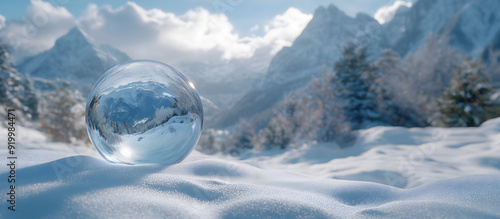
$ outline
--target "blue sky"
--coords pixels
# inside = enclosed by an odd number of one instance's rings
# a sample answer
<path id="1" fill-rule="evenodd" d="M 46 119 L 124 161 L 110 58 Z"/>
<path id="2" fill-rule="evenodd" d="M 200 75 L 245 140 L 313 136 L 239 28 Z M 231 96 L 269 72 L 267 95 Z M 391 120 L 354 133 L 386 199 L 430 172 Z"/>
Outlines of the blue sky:
<path id="1" fill-rule="evenodd" d="M 335 5 L 352 17 L 361 11 L 370 15 L 378 14 L 390 21 L 391 15 L 405 0 L 309 0 L 213 0 L 203 1 L 199 0 L 169 1 L 146 0 L 137 2 L 121 0 L 110 1 L 70 0 L 25 1 L 3 1 L 0 10 L 0 42 L 11 46 L 13 61 L 19 62 L 28 57 L 52 48 L 56 40 L 67 33 L 72 27 L 77 27 L 98 44 L 107 44 L 124 52 L 134 59 L 147 58 L 171 63 L 192 62 L 226 62 L 232 60 L 242 60 L 257 59 L 264 63 L 268 63 L 274 55 L 284 47 L 291 46 L 312 18 L 314 10 L 320 6 Z"/>
<path id="2" fill-rule="evenodd" d="M 242 35 L 249 35 L 251 27 L 257 24 L 261 25 L 270 20 L 278 14 L 284 13 L 289 7 L 294 7 L 305 13 L 312 14 L 318 6 L 333 4 L 352 16 L 359 12 L 363 12 L 373 16 L 377 9 L 383 6 L 392 4 L 395 0 L 311 0 L 307 1 L 301 0 L 189 0 L 177 1 L 169 0 L 165 1 L 151 0 L 136 1 L 136 3 L 146 10 L 156 8 L 179 15 L 186 13 L 187 11 L 198 7 L 202 7 L 213 13 L 223 12 L 234 26 L 236 31 Z M 61 6 L 65 7 L 75 18 L 81 17 L 90 3 L 100 6 L 109 5 L 113 8 L 117 8 L 125 4 L 126 0 L 103 1 L 87 0 L 48 0 L 54 7 Z M 0 10 L 0 14 L 4 16 L 7 21 L 14 19 L 22 19 L 31 1 L 23 0 L 20 1 L 3 1 Z"/>

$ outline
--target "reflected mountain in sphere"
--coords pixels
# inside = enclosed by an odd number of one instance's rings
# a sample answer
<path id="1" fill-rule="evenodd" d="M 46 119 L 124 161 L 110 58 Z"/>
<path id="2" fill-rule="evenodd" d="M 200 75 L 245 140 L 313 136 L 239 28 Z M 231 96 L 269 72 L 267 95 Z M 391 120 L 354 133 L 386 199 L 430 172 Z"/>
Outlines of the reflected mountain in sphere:
<path id="1" fill-rule="evenodd" d="M 111 162 L 132 164 L 153 163 L 162 163 L 171 164 L 179 162 L 187 156 L 197 143 L 202 131 L 203 121 L 203 110 L 200 98 L 193 84 L 181 73 L 173 67 L 159 62 L 146 60 L 138 60 L 124 63 L 116 66 L 106 72 L 94 86 L 87 101 L 86 114 L 87 129 L 92 142 L 104 158 Z"/>

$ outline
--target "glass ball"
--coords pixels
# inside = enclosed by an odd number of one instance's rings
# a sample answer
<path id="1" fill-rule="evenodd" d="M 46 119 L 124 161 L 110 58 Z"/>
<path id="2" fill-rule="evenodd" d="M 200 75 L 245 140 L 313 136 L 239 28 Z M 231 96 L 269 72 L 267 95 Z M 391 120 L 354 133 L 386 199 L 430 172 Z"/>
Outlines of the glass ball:
<path id="1" fill-rule="evenodd" d="M 201 134 L 203 125 L 203 109 L 201 100 L 192 82 L 178 70 L 171 66 L 160 62 L 149 60 L 132 60 L 118 65 L 105 72 L 92 88 L 86 106 L 86 120 L 87 130 L 91 141 L 101 155 L 107 160 L 114 163 L 135 164 L 156 163 L 173 164 L 182 161 L 193 149 L 197 143 Z"/>

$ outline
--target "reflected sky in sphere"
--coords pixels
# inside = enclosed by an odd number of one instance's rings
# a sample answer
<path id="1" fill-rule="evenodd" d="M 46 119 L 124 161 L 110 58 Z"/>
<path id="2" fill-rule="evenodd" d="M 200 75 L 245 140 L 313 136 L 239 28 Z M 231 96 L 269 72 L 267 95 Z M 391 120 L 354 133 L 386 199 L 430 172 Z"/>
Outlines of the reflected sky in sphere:
<path id="1" fill-rule="evenodd" d="M 136 164 L 153 163 L 173 164 L 181 161 L 190 153 L 197 143 L 203 127 L 203 110 L 200 98 L 193 84 L 180 72 L 174 68 L 164 63 L 148 60 L 135 60 L 117 65 L 106 72 L 96 83 L 90 93 L 86 108 L 86 121 L 88 133 L 92 142 L 102 156 L 107 160 L 114 163 Z"/>

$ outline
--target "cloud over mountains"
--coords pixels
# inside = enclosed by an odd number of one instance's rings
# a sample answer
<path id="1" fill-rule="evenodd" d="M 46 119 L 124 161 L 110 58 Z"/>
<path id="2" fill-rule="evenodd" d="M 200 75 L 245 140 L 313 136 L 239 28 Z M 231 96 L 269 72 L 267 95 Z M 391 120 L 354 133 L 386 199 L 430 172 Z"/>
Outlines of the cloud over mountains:
<path id="1" fill-rule="evenodd" d="M 286 46 L 290 46 L 295 39 L 311 19 L 312 15 L 303 13 L 299 10 L 292 7 L 283 13 L 276 16 L 263 27 L 264 31 L 262 35 L 241 36 L 235 31 L 232 24 L 226 15 L 213 13 L 203 8 L 192 9 L 181 15 L 166 12 L 156 8 L 147 10 L 133 2 L 129 2 L 117 8 L 106 6 L 100 7 L 91 3 L 81 17 L 76 18 L 63 7 L 54 7 L 50 3 L 41 1 L 32 1 L 23 19 L 19 21 L 10 21 L 5 23 L 3 17 L 0 17 L 0 33 L 0 39 L 15 48 L 13 54 L 15 61 L 20 61 L 24 58 L 44 51 L 52 47 L 56 39 L 62 36 L 74 26 L 78 26 L 98 43 L 109 44 L 127 53 L 133 58 L 149 58 L 173 63 L 189 61 L 204 61 L 215 62 L 251 58 L 260 50 L 259 54 L 266 54 L 270 57 Z"/>
<path id="2" fill-rule="evenodd" d="M 381 24 L 387 23 L 388 22 L 393 19 L 394 16 L 401 7 L 409 8 L 413 5 L 411 4 L 413 3 L 401 0 L 397 0 L 391 5 L 384 6 L 378 9 L 374 15 L 374 18 Z"/>

